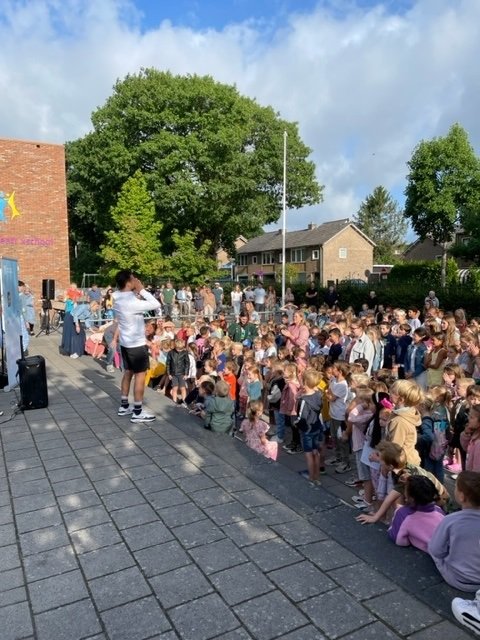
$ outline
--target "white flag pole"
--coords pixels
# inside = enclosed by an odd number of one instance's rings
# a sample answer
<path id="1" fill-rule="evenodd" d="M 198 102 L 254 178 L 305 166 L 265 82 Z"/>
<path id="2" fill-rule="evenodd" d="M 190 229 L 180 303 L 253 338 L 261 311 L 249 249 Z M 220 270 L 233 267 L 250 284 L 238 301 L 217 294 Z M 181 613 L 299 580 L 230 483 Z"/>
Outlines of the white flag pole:
<path id="1" fill-rule="evenodd" d="M 286 185 L 287 165 L 287 131 L 284 131 L 283 161 L 283 187 L 282 206 L 283 210 L 282 231 L 282 306 L 285 306 L 286 284 L 286 209 L 286 191 L 287 183 Z"/>

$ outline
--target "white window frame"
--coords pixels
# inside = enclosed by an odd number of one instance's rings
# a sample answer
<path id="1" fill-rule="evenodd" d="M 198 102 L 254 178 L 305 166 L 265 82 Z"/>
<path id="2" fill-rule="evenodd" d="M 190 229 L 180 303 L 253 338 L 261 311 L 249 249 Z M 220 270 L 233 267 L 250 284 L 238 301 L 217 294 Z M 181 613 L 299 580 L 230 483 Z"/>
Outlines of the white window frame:
<path id="1" fill-rule="evenodd" d="M 319 260 L 320 256 L 320 252 L 319 249 L 313 249 L 311 253 L 311 260 Z"/>
<path id="2" fill-rule="evenodd" d="M 239 254 L 238 257 L 238 261 L 237 266 L 247 266 L 248 264 L 248 255 L 246 254 Z"/>
<path id="3" fill-rule="evenodd" d="M 305 262 L 305 248 L 292 248 L 290 251 L 290 262 L 296 264 Z M 298 257 L 297 252 L 300 252 Z M 298 259 L 299 256 L 301 259 Z"/>
<path id="4" fill-rule="evenodd" d="M 251 260 L 251 264 L 257 264 L 258 261 L 257 256 L 258 255 L 252 255 Z"/>
<path id="5" fill-rule="evenodd" d="M 348 257 L 348 249 L 345 247 L 341 247 L 340 249 L 339 247 L 338 255 L 339 259 L 347 259 Z"/>
<path id="6" fill-rule="evenodd" d="M 262 252 L 262 265 L 273 265 L 274 263 L 274 254 L 271 250 L 266 252 Z"/>

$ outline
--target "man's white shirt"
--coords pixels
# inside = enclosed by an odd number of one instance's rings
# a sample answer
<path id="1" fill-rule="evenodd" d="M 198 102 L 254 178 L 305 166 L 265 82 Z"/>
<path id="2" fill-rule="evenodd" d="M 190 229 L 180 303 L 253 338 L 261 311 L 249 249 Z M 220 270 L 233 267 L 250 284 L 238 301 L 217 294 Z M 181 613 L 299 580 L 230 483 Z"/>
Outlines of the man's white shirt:
<path id="1" fill-rule="evenodd" d="M 145 326 L 144 313 L 150 311 L 157 310 L 160 306 L 160 302 L 143 288 L 140 292 L 141 299 L 132 291 L 117 291 L 113 293 L 114 304 L 113 308 L 114 312 L 114 316 L 119 328 L 119 342 L 121 346 L 129 348 L 142 346 L 146 344 L 145 333 Z"/>

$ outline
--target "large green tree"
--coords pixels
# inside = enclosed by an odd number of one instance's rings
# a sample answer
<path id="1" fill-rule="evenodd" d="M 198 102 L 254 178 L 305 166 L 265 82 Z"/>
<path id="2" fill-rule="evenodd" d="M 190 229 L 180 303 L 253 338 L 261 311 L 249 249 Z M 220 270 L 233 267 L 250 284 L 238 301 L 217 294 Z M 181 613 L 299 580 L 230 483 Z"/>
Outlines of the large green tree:
<path id="1" fill-rule="evenodd" d="M 112 276 L 120 269 L 130 268 L 142 278 L 150 279 L 159 275 L 162 265 L 159 237 L 162 227 L 161 223 L 155 220 L 155 209 L 153 200 L 148 190 L 144 176 L 137 170 L 132 177 L 128 178 L 120 191 L 117 202 L 110 212 L 112 229 L 105 233 L 105 241 L 101 248 L 101 255 L 107 275 Z"/>
<path id="2" fill-rule="evenodd" d="M 198 235 L 196 231 L 187 231 L 181 234 L 175 229 L 172 234 L 172 239 L 175 249 L 167 259 L 163 273 L 177 282 L 182 282 L 193 285 L 197 285 L 213 279 L 219 277 L 216 259 L 211 254 L 211 240 L 206 240 L 201 244 L 198 243 Z"/>
<path id="3" fill-rule="evenodd" d="M 357 214 L 354 218 L 355 224 L 377 245 L 374 249 L 374 261 L 378 264 L 387 264 L 396 261 L 396 252 L 404 243 L 405 235 L 408 227 L 408 223 L 397 203 L 383 186 L 377 186 L 373 191 L 361 204 Z"/>
<path id="4" fill-rule="evenodd" d="M 322 201 L 322 187 L 316 182 L 314 164 L 308 159 L 311 151 L 300 139 L 297 124 L 282 120 L 272 108 L 260 106 L 255 100 L 240 95 L 235 87 L 216 82 L 210 77 L 176 76 L 153 69 L 146 69 L 117 82 L 110 98 L 92 114 L 93 131 L 82 138 L 67 144 L 68 199 L 72 234 L 76 241 L 89 238 L 94 242 L 111 228 L 111 208 L 122 185 L 138 168 L 142 171 L 155 204 L 156 217 L 163 222 L 162 238 L 167 252 L 174 228 L 181 233 L 197 229 L 199 243 L 210 239 L 213 250 L 221 246 L 233 250 L 234 240 L 240 234 L 250 237 L 260 232 L 264 225 L 278 220 L 282 207 L 283 163 L 283 132 L 288 132 L 287 171 L 287 206 L 292 209 Z"/>
<path id="5" fill-rule="evenodd" d="M 465 224 L 472 227 L 480 214 L 480 163 L 469 141 L 467 133 L 459 124 L 454 124 L 446 136 L 420 142 L 414 151 L 411 159 L 408 163 L 409 171 L 407 178 L 405 214 L 409 219 L 414 230 L 422 241 L 428 237 L 442 248 L 442 285 L 445 286 L 447 252 L 450 244 L 453 240 L 458 226 Z"/>

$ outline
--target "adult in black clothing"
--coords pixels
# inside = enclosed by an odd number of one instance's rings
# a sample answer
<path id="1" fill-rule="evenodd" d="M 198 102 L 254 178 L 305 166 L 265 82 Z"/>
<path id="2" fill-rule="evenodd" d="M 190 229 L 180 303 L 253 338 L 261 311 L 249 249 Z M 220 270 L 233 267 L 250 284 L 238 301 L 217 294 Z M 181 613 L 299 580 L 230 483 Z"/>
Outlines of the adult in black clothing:
<path id="1" fill-rule="evenodd" d="M 305 297 L 305 301 L 308 306 L 313 306 L 318 307 L 319 296 L 318 295 L 318 290 L 314 282 L 311 282 L 308 289 L 306 290 Z"/>
<path id="2" fill-rule="evenodd" d="M 377 312 L 378 304 L 379 304 L 378 297 L 375 291 L 371 290 L 373 291 L 370 291 L 368 297 L 366 301 L 369 309 L 375 311 L 373 312 Z"/>
<path id="3" fill-rule="evenodd" d="M 381 341 L 383 345 L 383 363 L 380 363 L 380 366 L 384 368 L 391 369 L 394 363 L 394 359 L 396 354 L 397 344 L 396 338 L 391 334 L 391 328 L 389 322 L 381 322 L 379 326 L 380 333 L 381 337 Z"/>
<path id="4" fill-rule="evenodd" d="M 330 285 L 324 295 L 324 302 L 329 306 L 327 307 L 332 308 L 339 305 L 339 297 L 338 293 L 333 285 Z"/>
<path id="5" fill-rule="evenodd" d="M 328 357 L 328 362 L 332 364 L 333 363 L 340 359 L 342 352 L 343 348 L 341 343 L 342 335 L 338 328 L 332 328 L 329 332 L 329 337 L 331 345 L 329 350 Z"/>

